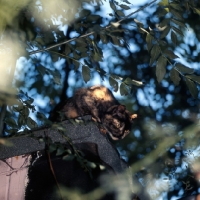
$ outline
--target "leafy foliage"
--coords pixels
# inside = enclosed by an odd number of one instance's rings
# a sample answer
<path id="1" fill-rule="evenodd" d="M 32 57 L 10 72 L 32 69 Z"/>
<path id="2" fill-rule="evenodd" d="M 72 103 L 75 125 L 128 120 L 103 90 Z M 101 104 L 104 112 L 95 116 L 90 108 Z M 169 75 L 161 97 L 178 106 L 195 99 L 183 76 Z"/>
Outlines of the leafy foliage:
<path id="1" fill-rule="evenodd" d="M 64 0 L 59 3 L 43 1 L 21 1 L 15 2 L 17 10 L 12 5 L 0 3 L 0 7 L 8 11 L 8 15 L 4 12 L 0 11 L 1 21 L 0 25 L 1 37 L 1 62 L 2 60 L 0 87 L 1 96 L 0 103 L 9 105 L 4 121 L 7 126 L 7 134 L 11 135 L 22 130 L 30 129 L 42 124 L 48 124 L 47 114 L 50 110 L 50 105 L 62 98 L 59 94 L 63 93 L 65 98 L 68 91 L 72 88 L 88 85 L 99 79 L 105 83 L 109 83 L 115 92 L 119 91 L 122 96 L 127 96 L 126 106 L 130 111 L 137 112 L 141 116 L 130 135 L 119 144 L 119 149 L 125 150 L 125 156 L 132 165 L 132 172 L 137 172 L 143 181 L 145 186 L 151 190 L 149 177 L 161 177 L 162 173 L 168 177 L 179 176 L 176 180 L 182 182 L 189 176 L 191 172 L 187 172 L 177 175 L 175 168 L 183 166 L 183 157 L 188 158 L 184 153 L 186 148 L 193 148 L 200 139 L 197 135 L 198 129 L 194 128 L 198 119 L 198 106 L 200 75 L 198 69 L 195 65 L 198 61 L 199 56 L 198 45 L 200 38 L 199 34 L 200 28 L 198 21 L 200 14 L 200 6 L 198 1 L 162 0 L 157 4 L 153 1 L 137 10 L 132 12 L 133 3 L 126 0 L 122 1 L 102 1 L 94 0 L 80 1 L 68 0 L 66 5 Z M 57 154 L 60 155 L 67 150 L 53 143 L 50 147 L 51 151 L 57 150 Z M 34 96 L 37 102 L 43 101 L 45 105 L 38 105 L 40 112 L 35 112 L 33 99 L 28 96 Z M 22 96 L 17 102 L 15 96 L 17 90 L 11 92 L 12 87 L 23 90 Z M 187 35 L 188 30 L 192 30 L 194 42 L 190 42 Z M 100 12 L 105 4 L 110 8 L 109 13 Z M 68 152 L 65 159 L 75 159 L 74 154 Z M 168 189 L 158 190 L 156 195 L 151 198 L 155 198 Z M 154 6 L 155 12 L 147 9 L 150 5 Z M 180 193 L 174 187 L 169 191 Z M 168 196 L 174 195 L 168 191 Z M 191 189 L 191 193 L 198 190 Z M 184 131 L 189 126 L 188 130 Z"/>

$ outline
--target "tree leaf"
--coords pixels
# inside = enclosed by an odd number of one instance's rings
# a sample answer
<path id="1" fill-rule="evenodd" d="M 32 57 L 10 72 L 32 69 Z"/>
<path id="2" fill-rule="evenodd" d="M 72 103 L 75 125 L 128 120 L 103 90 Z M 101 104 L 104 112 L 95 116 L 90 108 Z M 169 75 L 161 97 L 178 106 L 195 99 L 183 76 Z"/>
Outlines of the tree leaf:
<path id="1" fill-rule="evenodd" d="M 50 72 L 53 77 L 54 84 L 55 83 L 59 85 L 61 84 L 61 75 L 59 71 L 52 71 Z"/>
<path id="2" fill-rule="evenodd" d="M 156 73 L 157 81 L 160 83 L 164 77 L 166 73 L 166 69 L 167 59 L 165 57 L 161 56 L 160 56 L 157 62 L 156 67 Z"/>
<path id="3" fill-rule="evenodd" d="M 140 27 L 144 27 L 143 23 L 139 21 L 136 19 L 134 19 L 134 22 Z"/>
<path id="4" fill-rule="evenodd" d="M 98 15 L 89 15 L 88 17 L 87 15 L 87 20 L 88 22 L 92 22 L 96 21 L 101 17 Z"/>
<path id="5" fill-rule="evenodd" d="M 152 65 L 159 55 L 160 53 L 160 49 L 158 45 L 154 45 L 151 51 L 151 56 L 150 63 L 150 67 Z"/>
<path id="6" fill-rule="evenodd" d="M 148 33 L 146 37 L 147 47 L 147 48 L 149 52 L 152 47 L 154 45 L 152 44 L 153 38 L 151 35 L 151 34 Z"/>
<path id="7" fill-rule="evenodd" d="M 102 43 L 107 44 L 108 42 L 107 36 L 104 34 L 100 34 L 100 36 Z"/>
<path id="8" fill-rule="evenodd" d="M 168 1 L 169 0 L 163 0 L 159 2 L 158 5 L 163 6 L 167 6 L 169 4 Z"/>
<path id="9" fill-rule="evenodd" d="M 38 66 L 36 67 L 38 68 L 36 68 L 41 75 L 42 76 L 44 76 L 46 73 L 46 68 L 44 66 L 40 65 Z"/>
<path id="10" fill-rule="evenodd" d="M 129 10 L 131 8 L 129 6 L 122 4 L 120 5 L 119 5 L 122 9 Z"/>
<path id="11" fill-rule="evenodd" d="M 192 75 L 186 75 L 186 77 L 198 83 L 199 85 L 200 83 L 200 76 Z"/>
<path id="12" fill-rule="evenodd" d="M 109 78 L 109 82 L 111 86 L 112 87 L 113 87 L 115 92 L 119 91 L 118 90 L 118 83 L 111 75 Z"/>
<path id="13" fill-rule="evenodd" d="M 159 23 L 159 27 L 161 27 L 161 28 L 169 24 L 170 20 L 169 18 L 165 18 L 164 20 Z"/>
<path id="14" fill-rule="evenodd" d="M 179 83 L 181 79 L 178 72 L 175 68 L 172 68 L 171 72 L 170 70 L 170 77 L 174 84 L 175 85 L 179 85 Z"/>
<path id="15" fill-rule="evenodd" d="M 82 74 L 83 78 L 86 83 L 89 81 L 91 77 L 90 76 L 90 69 L 88 67 L 83 65 L 82 68 Z"/>
<path id="16" fill-rule="evenodd" d="M 197 98 L 198 96 L 198 90 L 196 84 L 192 81 L 186 77 L 186 84 L 191 94 L 194 98 Z"/>
<path id="17" fill-rule="evenodd" d="M 182 20 L 183 19 L 182 14 L 182 12 L 179 12 L 171 7 L 170 6 L 170 11 L 172 14 L 173 15 L 177 18 Z"/>
<path id="18" fill-rule="evenodd" d="M 120 86 L 120 94 L 123 96 L 129 95 L 127 94 L 129 93 L 126 85 L 122 83 Z"/>
<path id="19" fill-rule="evenodd" d="M 166 9 L 163 9 L 158 11 L 158 15 L 159 19 L 161 17 L 163 17 L 168 13 Z"/>
<path id="20" fill-rule="evenodd" d="M 80 63 L 78 61 L 74 60 L 72 62 L 74 65 L 74 71 L 77 71 L 80 65 Z"/>
<path id="21" fill-rule="evenodd" d="M 17 124 L 15 120 L 13 118 L 9 117 L 10 118 L 6 118 L 4 121 L 6 124 L 12 128 L 18 128 Z"/>
<path id="22" fill-rule="evenodd" d="M 194 73 L 194 69 L 187 67 L 185 65 L 178 63 L 176 63 L 175 67 L 181 72 L 183 73 L 190 74 Z"/>
<path id="23" fill-rule="evenodd" d="M 183 8 L 181 8 L 180 4 L 174 3 L 170 3 L 170 7 L 171 7 L 177 10 L 182 11 L 183 11 Z"/>
<path id="24" fill-rule="evenodd" d="M 186 25 L 182 22 L 175 19 L 172 19 L 172 23 L 173 22 L 178 25 L 184 28 L 186 28 Z"/>
<path id="25" fill-rule="evenodd" d="M 37 127 L 37 124 L 32 118 L 28 117 L 27 120 L 27 125 L 29 128 L 33 128 Z"/>
<path id="26" fill-rule="evenodd" d="M 124 83 L 128 85 L 132 85 L 141 86 L 145 85 L 140 81 L 132 80 L 132 79 L 128 77 L 128 78 L 125 79 Z"/>
<path id="27" fill-rule="evenodd" d="M 27 118 L 29 114 L 29 110 L 27 106 L 24 106 L 22 111 L 22 115 L 23 114 L 25 118 Z"/>
<path id="28" fill-rule="evenodd" d="M 170 26 L 167 26 L 162 32 L 160 36 L 160 40 L 161 39 L 167 36 L 170 30 Z"/>
<path id="29" fill-rule="evenodd" d="M 182 36 L 184 36 L 181 30 L 177 28 L 174 26 L 172 26 L 172 29 L 177 33 Z"/>
<path id="30" fill-rule="evenodd" d="M 125 15 L 124 14 L 121 10 L 117 10 L 116 12 L 119 16 L 124 17 Z"/>
<path id="31" fill-rule="evenodd" d="M 127 0 L 121 0 L 124 2 L 128 4 L 132 4 Z"/>
<path id="32" fill-rule="evenodd" d="M 56 152 L 56 156 L 58 156 L 62 155 L 65 151 L 64 147 L 62 146 L 64 145 L 59 145 L 59 147 L 58 147 Z"/>
<path id="33" fill-rule="evenodd" d="M 193 8 L 193 11 L 199 15 L 200 15 L 200 9 L 194 8 L 193 6 L 192 10 Z"/>
<path id="34" fill-rule="evenodd" d="M 176 44 L 177 46 L 177 37 L 174 31 L 171 31 L 171 39 L 175 46 Z"/>
<path id="35" fill-rule="evenodd" d="M 178 56 L 174 54 L 171 50 L 166 49 L 163 53 L 168 57 L 171 59 L 180 58 Z"/>
<path id="36" fill-rule="evenodd" d="M 112 9 L 113 10 L 115 11 L 116 9 L 116 7 L 114 3 L 110 1 L 109 0 L 110 6 Z"/>
<path id="37" fill-rule="evenodd" d="M 18 117 L 18 126 L 20 127 L 25 124 L 25 120 L 24 116 L 20 113 Z"/>

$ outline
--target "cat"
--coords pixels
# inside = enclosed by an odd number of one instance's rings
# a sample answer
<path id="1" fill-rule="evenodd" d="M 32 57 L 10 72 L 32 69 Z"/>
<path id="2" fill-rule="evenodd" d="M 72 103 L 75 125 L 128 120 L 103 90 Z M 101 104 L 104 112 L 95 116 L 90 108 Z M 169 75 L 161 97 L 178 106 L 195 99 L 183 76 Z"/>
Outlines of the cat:
<path id="1" fill-rule="evenodd" d="M 91 115 L 93 120 L 101 124 L 106 130 L 110 136 L 114 140 L 118 140 L 123 138 L 130 132 L 132 123 L 133 123 L 133 119 L 137 118 L 137 114 L 132 114 L 127 110 L 125 106 L 120 104 L 115 98 L 112 93 L 109 89 L 103 86 L 95 86 L 88 88 L 82 88 L 77 90 L 74 94 L 74 96 L 60 103 L 55 107 L 54 111 L 50 113 L 50 121 L 61 121 L 67 119 L 81 117 L 85 115 Z"/>

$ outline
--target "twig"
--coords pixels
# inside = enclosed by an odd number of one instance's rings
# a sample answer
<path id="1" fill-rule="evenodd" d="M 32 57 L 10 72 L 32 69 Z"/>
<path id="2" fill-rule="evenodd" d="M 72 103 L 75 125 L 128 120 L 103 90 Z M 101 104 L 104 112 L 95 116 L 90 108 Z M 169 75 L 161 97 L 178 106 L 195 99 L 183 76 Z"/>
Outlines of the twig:
<path id="1" fill-rule="evenodd" d="M 57 180 L 54 169 L 53 168 L 52 162 L 51 159 L 50 154 L 47 149 L 46 151 L 48 158 L 50 169 L 55 180 L 56 184 L 58 188 L 59 193 L 62 200 L 64 200 L 62 194 L 61 189 Z M 47 142 L 47 146 L 49 146 L 49 142 L 48 137 L 46 134 Z"/>
<path id="2" fill-rule="evenodd" d="M 70 42 L 80 38 L 86 37 L 91 35 L 95 33 L 95 31 L 91 31 L 93 32 L 90 32 L 86 34 L 82 35 L 78 37 L 73 38 L 69 40 L 62 42 L 59 43 L 46 48 L 30 52 L 29 55 L 35 54 L 37 53 L 46 51 L 59 46 Z M 153 1 L 146 5 L 131 13 L 126 16 L 122 19 L 116 22 L 116 23 L 120 23 L 134 14 L 144 9 L 152 4 L 158 0 L 153 0 Z M 111 27 L 111 25 L 110 25 L 106 27 L 104 28 L 107 29 Z"/>

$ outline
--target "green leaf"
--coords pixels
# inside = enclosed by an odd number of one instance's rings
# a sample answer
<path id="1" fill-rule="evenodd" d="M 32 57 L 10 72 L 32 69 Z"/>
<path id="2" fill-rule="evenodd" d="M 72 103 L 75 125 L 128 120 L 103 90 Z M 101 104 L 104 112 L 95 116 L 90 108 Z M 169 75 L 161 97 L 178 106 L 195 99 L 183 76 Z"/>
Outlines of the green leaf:
<path id="1" fill-rule="evenodd" d="M 13 128 L 18 128 L 17 124 L 15 120 L 13 118 L 9 117 L 8 119 L 7 117 L 4 121 L 7 125 Z"/>
<path id="2" fill-rule="evenodd" d="M 29 117 L 27 119 L 27 126 L 32 129 L 33 128 L 37 127 L 37 123 L 32 119 Z"/>
<path id="3" fill-rule="evenodd" d="M 160 83 L 164 77 L 166 73 L 166 69 L 167 59 L 165 57 L 161 56 L 160 56 L 157 62 L 156 67 L 156 73 L 157 81 Z"/>
<path id="4" fill-rule="evenodd" d="M 128 4 L 132 4 L 127 0 L 121 0 L 124 2 Z"/>
<path id="5" fill-rule="evenodd" d="M 161 28 L 169 24 L 170 20 L 169 18 L 165 18 L 164 20 L 159 23 L 159 27 L 161 27 Z"/>
<path id="6" fill-rule="evenodd" d="M 98 15 L 90 15 L 87 17 L 87 21 L 92 22 L 96 21 L 101 17 Z"/>
<path id="7" fill-rule="evenodd" d="M 69 155 L 63 156 L 63 160 L 70 161 L 76 158 L 75 157 L 75 156 L 71 154 L 67 154 Z"/>
<path id="8" fill-rule="evenodd" d="M 64 145 L 59 145 L 59 147 L 58 147 L 56 152 L 56 156 L 58 156 L 62 155 L 65 151 L 64 147 L 62 146 Z"/>
<path id="9" fill-rule="evenodd" d="M 79 13 L 79 17 L 82 18 L 87 16 L 92 13 L 91 12 L 91 11 L 86 9 L 84 9 Z"/>
<path id="10" fill-rule="evenodd" d="M 186 28 L 186 25 L 182 22 L 175 19 L 172 19 L 172 23 L 173 22 L 178 25 L 184 28 Z"/>
<path id="11" fill-rule="evenodd" d="M 181 8 L 180 4 L 172 3 L 170 3 L 170 7 L 171 7 L 177 10 L 182 11 L 183 11 L 183 8 Z"/>
<path id="12" fill-rule="evenodd" d="M 61 75 L 59 71 L 51 71 L 51 76 L 52 74 L 54 83 L 55 83 L 59 85 L 61 84 Z"/>
<path id="13" fill-rule="evenodd" d="M 180 58 L 178 56 L 174 54 L 171 50 L 166 49 L 163 53 L 168 57 L 171 59 Z"/>
<path id="14" fill-rule="evenodd" d="M 179 85 L 179 83 L 181 79 L 178 72 L 174 67 L 170 72 L 170 77 L 174 84 L 175 85 Z"/>
<path id="15" fill-rule="evenodd" d="M 161 17 L 163 17 L 168 13 L 166 9 L 163 9 L 158 11 L 158 15 L 159 19 Z"/>
<path id="16" fill-rule="evenodd" d="M 112 9 L 113 10 L 115 11 L 116 9 L 116 7 L 114 3 L 110 1 L 109 0 L 110 6 Z"/>
<path id="17" fill-rule="evenodd" d="M 159 2 L 158 5 L 163 6 L 167 6 L 169 4 L 168 1 L 169 0 L 163 0 Z"/>
<path id="18" fill-rule="evenodd" d="M 93 60 L 98 62 L 101 61 L 102 61 L 102 57 L 101 53 L 95 51 L 92 56 Z"/>
<path id="19" fill-rule="evenodd" d="M 71 53 L 71 50 L 68 44 L 66 44 L 65 47 L 65 55 L 67 55 Z"/>
<path id="20" fill-rule="evenodd" d="M 25 120 L 24 116 L 20 113 L 18 117 L 18 126 L 20 127 L 25 124 Z"/>
<path id="21" fill-rule="evenodd" d="M 199 85 L 200 83 L 200 76 L 192 75 L 186 75 L 186 77 L 198 83 Z"/>
<path id="22" fill-rule="evenodd" d="M 122 4 L 120 5 L 119 5 L 122 9 L 129 10 L 131 8 L 129 6 Z"/>
<path id="23" fill-rule="evenodd" d="M 182 12 L 179 12 L 171 7 L 170 8 L 170 12 L 177 18 L 182 20 L 183 19 L 182 15 Z"/>
<path id="24" fill-rule="evenodd" d="M 83 78 L 86 83 L 90 80 L 90 69 L 86 66 L 82 66 L 82 74 Z"/>
<path id="25" fill-rule="evenodd" d="M 176 44 L 177 46 L 177 37 L 174 31 L 171 31 L 171 39 L 175 46 Z"/>
<path id="26" fill-rule="evenodd" d="M 200 15 L 200 9 L 194 8 L 193 6 L 192 10 L 193 8 L 193 11 L 199 15 Z"/>
<path id="27" fill-rule="evenodd" d="M 41 75 L 42 76 L 44 76 L 46 73 L 46 68 L 41 65 L 40 65 L 36 68 Z"/>
<path id="28" fill-rule="evenodd" d="M 128 85 L 132 85 L 141 86 L 145 85 L 143 83 L 139 81 L 133 80 L 132 79 L 128 77 L 128 78 L 125 79 L 124 83 Z"/>
<path id="29" fill-rule="evenodd" d="M 152 43 L 153 39 L 153 37 L 148 33 L 146 37 L 147 48 L 149 52 L 150 51 L 153 45 Z"/>
<path id="30" fill-rule="evenodd" d="M 78 61 L 74 60 L 72 61 L 74 65 L 74 71 L 77 71 L 80 65 L 80 63 Z"/>
<path id="31" fill-rule="evenodd" d="M 136 19 L 134 19 L 134 22 L 140 27 L 144 27 L 143 23 L 139 21 Z"/>
<path id="32" fill-rule="evenodd" d="M 161 39 L 167 36 L 170 30 L 170 26 L 167 26 L 162 32 L 160 36 L 160 40 Z"/>
<path id="33" fill-rule="evenodd" d="M 113 87 L 115 92 L 119 91 L 118 90 L 118 83 L 111 75 L 109 78 L 109 83 L 111 86 L 112 87 Z"/>
<path id="34" fill-rule="evenodd" d="M 25 118 L 27 118 L 29 114 L 29 110 L 27 106 L 24 106 L 22 111 L 22 115 L 23 114 Z"/>
<path id="35" fill-rule="evenodd" d="M 120 86 L 120 93 L 123 97 L 124 96 L 128 95 L 129 92 L 126 85 L 122 83 Z"/>
<path id="36" fill-rule="evenodd" d="M 112 43 L 115 45 L 120 46 L 120 43 L 117 37 L 113 36 L 111 36 L 112 40 Z"/>
<path id="37" fill-rule="evenodd" d="M 57 148 L 57 145 L 55 144 L 50 144 L 49 147 L 49 151 L 50 153 L 54 152 Z"/>
<path id="38" fill-rule="evenodd" d="M 191 94 L 194 98 L 197 98 L 198 96 L 198 90 L 196 84 L 192 81 L 186 77 L 186 84 Z"/>
<path id="39" fill-rule="evenodd" d="M 116 12 L 119 16 L 124 17 L 125 15 L 124 14 L 121 10 L 117 10 Z"/>
<path id="40" fill-rule="evenodd" d="M 166 42 L 162 40 L 158 40 L 159 45 L 164 46 L 168 45 L 167 44 Z"/>
<path id="41" fill-rule="evenodd" d="M 158 45 L 154 45 L 152 49 L 150 55 L 151 53 L 150 66 L 151 66 L 157 58 L 158 57 L 160 53 L 160 49 Z"/>
<path id="42" fill-rule="evenodd" d="M 174 26 L 172 26 L 172 29 L 177 33 L 182 36 L 184 36 L 181 30 L 177 28 Z"/>
<path id="43" fill-rule="evenodd" d="M 100 34 L 100 36 L 102 43 L 107 44 L 108 42 L 107 36 L 104 34 Z"/>
<path id="44" fill-rule="evenodd" d="M 194 69 L 187 67 L 185 65 L 178 63 L 177 62 L 175 66 L 178 70 L 179 71 L 183 73 L 190 74 L 194 73 Z"/>
<path id="45" fill-rule="evenodd" d="M 13 110 L 14 112 L 18 112 L 22 111 L 23 107 L 23 105 L 19 105 L 17 106 L 13 106 Z"/>

